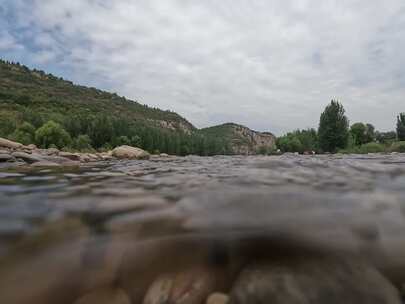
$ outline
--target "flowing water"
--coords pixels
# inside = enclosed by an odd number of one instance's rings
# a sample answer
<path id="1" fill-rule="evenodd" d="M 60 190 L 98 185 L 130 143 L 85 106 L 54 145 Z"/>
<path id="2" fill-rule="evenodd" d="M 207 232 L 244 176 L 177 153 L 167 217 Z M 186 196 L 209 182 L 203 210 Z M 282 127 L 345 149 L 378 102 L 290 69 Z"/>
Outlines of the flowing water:
<path id="1" fill-rule="evenodd" d="M 25 167 L 0 167 L 0 304 L 90 303 L 204 303 L 211 293 L 220 292 L 230 296 L 229 303 L 323 303 L 359 303 L 367 297 L 366 303 L 398 303 L 394 294 L 400 291 L 405 281 L 405 154 L 390 155 L 350 155 L 245 157 L 241 156 L 152 158 L 148 161 L 123 161 L 101 162 L 74 169 L 45 169 Z M 210 303 L 226 303 L 218 294 Z M 304 274 L 311 278 L 302 279 Z"/>

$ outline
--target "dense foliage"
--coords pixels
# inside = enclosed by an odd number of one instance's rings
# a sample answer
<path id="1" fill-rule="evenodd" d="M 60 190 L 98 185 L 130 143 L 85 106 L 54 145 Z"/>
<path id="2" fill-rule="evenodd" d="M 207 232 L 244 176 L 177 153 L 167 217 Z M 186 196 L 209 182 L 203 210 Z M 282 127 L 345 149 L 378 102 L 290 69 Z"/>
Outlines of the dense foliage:
<path id="1" fill-rule="evenodd" d="M 81 150 L 102 149 L 109 149 L 119 145 L 126 144 L 140 147 L 151 152 L 163 152 L 180 155 L 192 154 L 209 155 L 230 153 L 229 140 L 220 135 L 214 136 L 198 131 L 186 120 L 174 112 L 152 108 L 113 94 L 98 90 L 77 85 L 41 71 L 31 70 L 24 66 L 0 60 L 0 137 L 5 137 L 19 141 L 25 144 L 34 143 L 43 147 L 54 146 Z M 62 135 L 62 139 L 56 138 Z"/>
<path id="2" fill-rule="evenodd" d="M 397 137 L 399 141 L 405 141 L 405 113 L 400 113 L 397 118 Z"/>
<path id="3" fill-rule="evenodd" d="M 318 136 L 316 130 L 312 129 L 308 129 L 306 130 L 297 130 L 293 132 L 287 133 L 286 135 L 282 136 L 277 139 L 277 147 L 283 152 L 297 152 L 301 153 L 314 151 L 315 152 L 319 151 Z"/>
<path id="4" fill-rule="evenodd" d="M 370 124 L 366 124 L 360 122 L 353 124 L 350 128 L 350 133 L 353 138 L 354 144 L 356 145 L 360 145 L 364 144 L 369 143 L 375 140 L 375 130 L 374 126 Z"/>
<path id="5" fill-rule="evenodd" d="M 345 115 L 345 111 L 342 105 L 338 101 L 332 100 L 330 104 L 326 107 L 323 113 L 321 114 L 318 131 L 319 143 L 320 147 L 323 151 L 334 152 L 341 148 L 345 148 L 347 146 L 349 133 L 348 129 L 349 123 L 347 118 Z"/>

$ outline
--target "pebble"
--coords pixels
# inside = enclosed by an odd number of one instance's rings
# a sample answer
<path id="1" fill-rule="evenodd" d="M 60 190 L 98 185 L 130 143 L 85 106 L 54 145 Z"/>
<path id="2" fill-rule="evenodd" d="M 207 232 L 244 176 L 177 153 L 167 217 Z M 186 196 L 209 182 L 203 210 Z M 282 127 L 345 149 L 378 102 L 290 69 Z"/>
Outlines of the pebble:
<path id="1" fill-rule="evenodd" d="M 227 304 L 229 301 L 229 297 L 227 294 L 219 293 L 212 293 L 207 299 L 206 304 Z"/>
<path id="2" fill-rule="evenodd" d="M 94 291 L 83 296 L 74 302 L 73 304 L 132 304 L 127 294 L 122 289 L 102 288 L 101 289 Z"/>

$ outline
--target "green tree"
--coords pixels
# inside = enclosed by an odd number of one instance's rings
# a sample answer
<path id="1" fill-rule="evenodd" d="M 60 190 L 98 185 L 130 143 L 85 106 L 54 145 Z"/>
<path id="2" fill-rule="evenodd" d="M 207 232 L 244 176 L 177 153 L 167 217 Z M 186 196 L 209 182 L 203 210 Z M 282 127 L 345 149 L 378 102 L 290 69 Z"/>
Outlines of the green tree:
<path id="1" fill-rule="evenodd" d="M 324 151 L 335 152 L 340 148 L 343 149 L 347 146 L 348 140 L 348 133 L 349 135 L 348 126 L 349 122 L 345 115 L 345 111 L 342 105 L 338 101 L 332 100 L 330 104 L 326 107 L 323 113 L 321 114 L 318 132 L 320 148 Z"/>
<path id="2" fill-rule="evenodd" d="M 405 113 L 400 113 L 397 117 L 397 137 L 399 141 L 405 141 Z"/>
<path id="3" fill-rule="evenodd" d="M 397 137 L 397 133 L 395 131 L 383 132 L 376 131 L 375 134 L 376 139 L 379 143 L 383 143 L 385 144 L 390 143 L 395 141 Z"/>
<path id="4" fill-rule="evenodd" d="M 31 124 L 27 122 L 25 122 L 21 125 L 12 133 L 11 138 L 13 140 L 21 143 L 25 145 L 31 144 L 34 143 L 35 139 L 35 127 Z"/>
<path id="5" fill-rule="evenodd" d="M 38 129 L 35 133 L 35 140 L 38 145 L 43 148 L 48 148 L 53 145 L 60 149 L 67 146 L 71 145 L 71 138 L 70 136 L 61 125 L 53 121 L 49 121 Z"/>
<path id="6" fill-rule="evenodd" d="M 361 145 L 367 142 L 367 129 L 366 125 L 360 122 L 356 123 L 354 123 L 350 128 L 350 132 L 353 137 L 355 146 L 356 145 Z"/>

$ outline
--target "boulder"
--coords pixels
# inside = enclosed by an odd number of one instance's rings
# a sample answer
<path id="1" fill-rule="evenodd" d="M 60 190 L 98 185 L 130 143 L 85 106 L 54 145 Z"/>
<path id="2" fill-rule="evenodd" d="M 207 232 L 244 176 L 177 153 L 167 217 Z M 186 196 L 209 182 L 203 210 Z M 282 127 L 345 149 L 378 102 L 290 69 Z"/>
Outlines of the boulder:
<path id="1" fill-rule="evenodd" d="M 147 152 L 139 148 L 124 145 L 116 148 L 112 151 L 112 155 L 117 158 L 120 159 L 149 159 L 151 155 Z"/>
<path id="2" fill-rule="evenodd" d="M 35 163 L 44 160 L 40 155 L 34 154 L 30 154 L 23 152 L 16 152 L 12 153 L 12 155 L 13 157 L 21 159 L 28 163 Z"/>
<path id="3" fill-rule="evenodd" d="M 169 157 L 169 155 L 165 153 L 162 153 L 161 152 L 160 157 L 165 158 Z"/>
<path id="4" fill-rule="evenodd" d="M 280 303 L 303 304 L 311 303 L 316 304 L 326 303 L 333 304 L 343 303 L 352 304 L 362 303 L 375 304 L 401 304 L 398 290 L 373 267 L 356 261 L 338 261 L 320 258 L 309 260 L 305 259 L 280 262 L 260 262 L 251 264 L 242 271 L 231 291 L 229 304 L 254 303 L 269 303 L 276 304 Z"/>
<path id="5" fill-rule="evenodd" d="M 0 147 L 2 147 L 14 149 L 18 149 L 24 146 L 20 143 L 19 143 L 2 138 L 0 138 Z"/>
<path id="6" fill-rule="evenodd" d="M 80 161 L 80 155 L 75 153 L 65 152 L 59 152 L 59 156 L 62 157 L 75 161 Z"/>
<path id="7" fill-rule="evenodd" d="M 0 162 L 4 162 L 13 160 L 15 158 L 12 155 L 8 154 L 0 154 Z"/>
<path id="8" fill-rule="evenodd" d="M 26 147 L 30 150 L 36 150 L 37 148 L 37 146 L 33 144 L 30 144 Z"/>
<path id="9" fill-rule="evenodd" d="M 58 155 L 60 151 L 56 148 L 49 148 L 45 150 L 45 153 L 48 155 Z"/>

